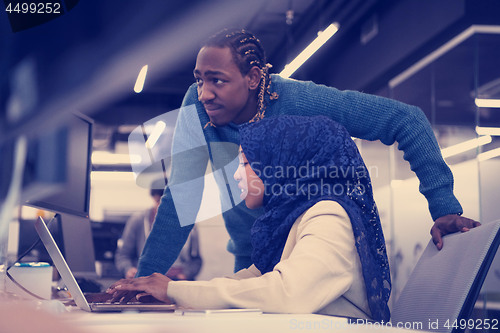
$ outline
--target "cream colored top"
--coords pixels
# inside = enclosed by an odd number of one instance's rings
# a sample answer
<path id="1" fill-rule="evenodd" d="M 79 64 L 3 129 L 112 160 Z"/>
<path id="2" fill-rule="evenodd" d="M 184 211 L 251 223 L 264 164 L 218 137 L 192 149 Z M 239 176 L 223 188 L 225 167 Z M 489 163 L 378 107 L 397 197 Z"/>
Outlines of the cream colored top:
<path id="1" fill-rule="evenodd" d="M 282 254 L 281 260 L 272 271 L 262 275 L 254 265 L 240 271 L 229 277 L 215 278 L 209 281 L 173 281 L 168 284 L 167 296 L 180 306 L 194 308 L 216 309 L 221 308 L 258 308 L 266 312 L 289 313 L 315 313 L 364 318 L 369 318 L 369 310 L 359 257 L 355 246 L 352 228 L 349 217 L 343 208 L 336 201 L 320 201 L 297 218 L 291 229 Z"/>

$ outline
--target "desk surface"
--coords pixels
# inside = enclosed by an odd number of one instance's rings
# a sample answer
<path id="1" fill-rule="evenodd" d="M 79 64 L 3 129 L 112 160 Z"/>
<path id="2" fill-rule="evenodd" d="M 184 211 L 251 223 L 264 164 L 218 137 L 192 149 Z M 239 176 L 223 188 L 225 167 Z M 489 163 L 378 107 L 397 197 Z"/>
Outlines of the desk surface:
<path id="1" fill-rule="evenodd" d="M 394 333 L 401 332 L 407 333 L 411 331 L 384 326 L 379 324 L 355 325 L 348 324 L 347 319 L 329 316 L 308 314 L 215 314 L 192 316 L 183 316 L 172 313 L 87 313 L 79 310 L 59 315 L 70 326 L 77 327 L 85 332 L 94 333 L 132 333 L 146 332 L 150 333 L 161 332 L 184 332 L 209 333 L 220 332 L 243 333 L 250 332 L 255 333 L 274 332 L 325 331 L 343 330 L 355 333 L 360 332 L 378 332 L 382 331 Z"/>
<path id="2" fill-rule="evenodd" d="M 408 333 L 413 331 L 407 329 L 392 327 L 386 324 L 374 323 L 349 324 L 347 318 L 310 314 L 270 314 L 248 313 L 212 314 L 194 315 L 181 315 L 170 312 L 151 312 L 95 313 L 85 312 L 75 307 L 65 307 L 60 303 L 49 302 L 40 306 L 39 301 L 29 301 L 23 302 L 8 300 L 0 300 L 0 320 L 3 324 L 1 329 L 2 333 L 36 332 L 41 333 L 68 332 L 91 333 L 132 333 L 179 332 L 208 333 L 220 332 L 241 333 L 253 333 L 308 332 L 313 331 L 317 332 L 340 331 L 356 333 Z"/>

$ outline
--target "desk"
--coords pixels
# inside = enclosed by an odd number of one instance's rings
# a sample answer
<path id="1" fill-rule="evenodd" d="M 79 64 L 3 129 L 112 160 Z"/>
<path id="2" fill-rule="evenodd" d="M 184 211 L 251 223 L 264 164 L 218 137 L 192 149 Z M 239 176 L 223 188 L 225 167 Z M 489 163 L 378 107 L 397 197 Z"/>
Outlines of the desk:
<path id="1" fill-rule="evenodd" d="M 171 313 L 146 312 L 140 313 L 87 313 L 80 310 L 75 310 L 58 316 L 69 326 L 76 327 L 85 332 L 94 333 L 136 333 L 177 332 L 212 333 L 217 332 L 244 333 L 248 332 L 257 333 L 270 332 L 274 333 L 285 332 L 323 332 L 340 331 L 356 333 L 367 332 L 398 333 L 407 333 L 412 331 L 407 330 L 371 324 L 365 325 L 351 325 L 347 323 L 347 319 L 329 316 L 309 314 L 226 314 L 195 316 L 182 316 Z"/>
<path id="2" fill-rule="evenodd" d="M 310 314 L 258 314 L 254 313 L 240 314 L 217 314 L 182 316 L 169 312 L 153 312 L 93 313 L 85 312 L 75 307 L 60 308 L 56 311 L 48 311 L 48 307 L 36 309 L 35 302 L 4 301 L 0 301 L 0 332 L 5 333 L 34 332 L 39 333 L 65 333 L 69 332 L 88 333 L 158 333 L 162 332 L 199 333 L 239 333 L 326 332 L 341 331 L 345 333 L 405 333 L 418 332 L 374 323 L 360 325 L 348 324 L 347 318 Z"/>

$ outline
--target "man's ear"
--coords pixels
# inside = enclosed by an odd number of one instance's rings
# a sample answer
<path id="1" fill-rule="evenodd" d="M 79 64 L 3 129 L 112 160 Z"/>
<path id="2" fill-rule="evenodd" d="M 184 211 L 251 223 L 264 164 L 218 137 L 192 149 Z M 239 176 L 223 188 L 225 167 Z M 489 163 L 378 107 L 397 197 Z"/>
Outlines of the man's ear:
<path id="1" fill-rule="evenodd" d="M 249 71 L 246 76 L 248 80 L 248 85 L 250 90 L 256 90 L 259 86 L 261 78 L 261 73 L 262 73 L 261 69 L 257 66 L 253 66 Z"/>

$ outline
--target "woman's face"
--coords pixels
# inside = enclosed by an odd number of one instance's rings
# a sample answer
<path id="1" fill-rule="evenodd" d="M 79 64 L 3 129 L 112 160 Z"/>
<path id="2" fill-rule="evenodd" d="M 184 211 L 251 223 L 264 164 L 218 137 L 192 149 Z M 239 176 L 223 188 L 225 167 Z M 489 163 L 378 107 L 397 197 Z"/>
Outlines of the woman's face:
<path id="1" fill-rule="evenodd" d="M 251 167 L 240 147 L 239 162 L 240 160 L 239 166 L 234 175 L 234 179 L 238 182 L 238 187 L 241 191 L 240 198 L 245 201 L 248 208 L 253 209 L 261 207 L 263 203 L 264 191 L 264 185 L 261 179 L 257 175 Z"/>
<path id="2" fill-rule="evenodd" d="M 198 99 L 203 104 L 210 119 L 214 125 L 223 126 L 231 122 L 238 124 L 246 122 L 253 118 L 257 111 L 256 94 L 256 90 L 260 81 L 260 76 L 255 77 L 255 70 L 251 70 L 248 74 L 242 75 L 234 60 L 230 49 L 226 47 L 222 48 L 208 46 L 201 49 L 198 54 L 194 71 L 194 75 L 198 88 Z"/>

